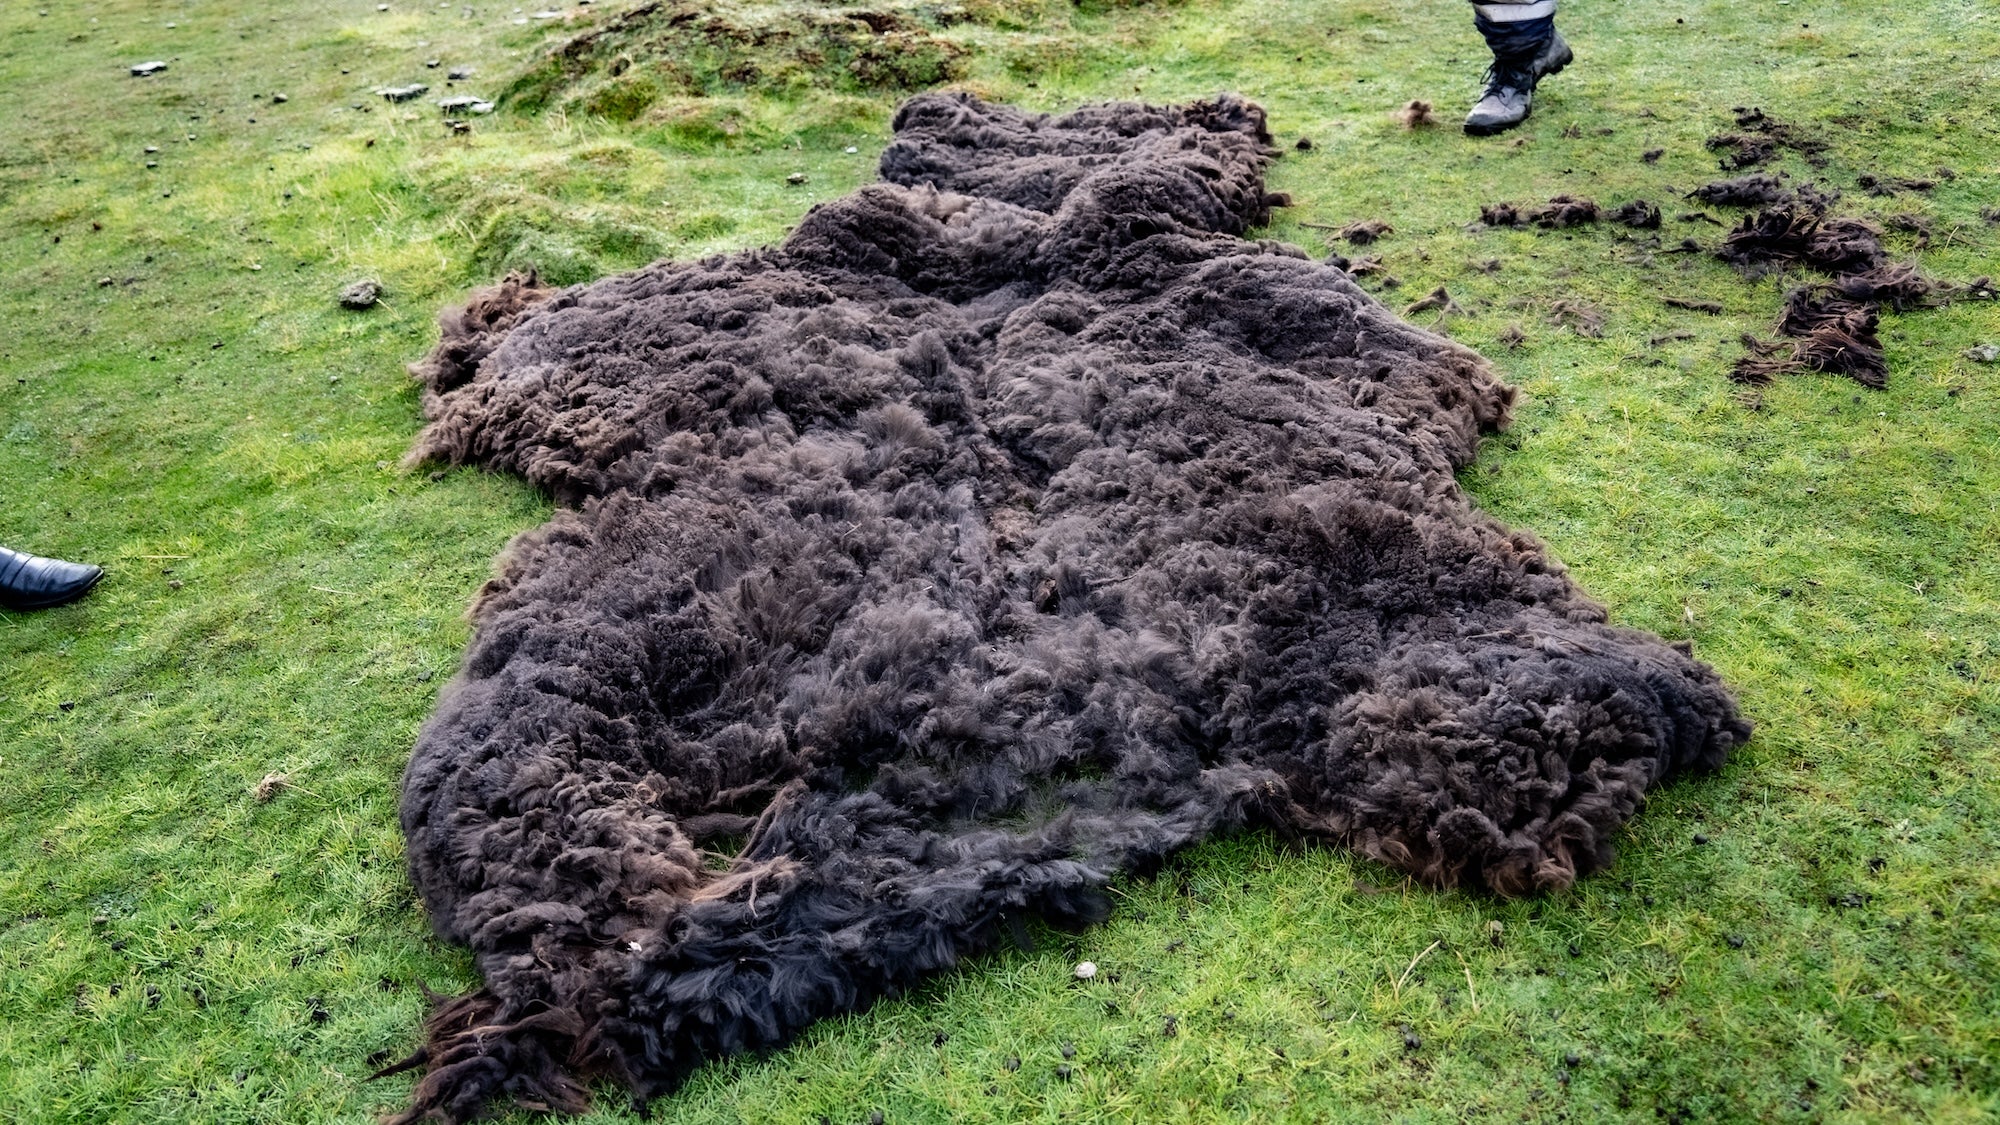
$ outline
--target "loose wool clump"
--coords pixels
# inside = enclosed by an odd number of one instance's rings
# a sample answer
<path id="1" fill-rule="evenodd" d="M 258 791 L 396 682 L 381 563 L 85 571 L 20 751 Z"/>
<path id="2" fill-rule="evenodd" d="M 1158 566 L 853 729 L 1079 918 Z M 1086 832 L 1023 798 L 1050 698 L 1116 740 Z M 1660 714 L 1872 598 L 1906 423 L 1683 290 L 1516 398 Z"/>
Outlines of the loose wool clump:
<path id="1" fill-rule="evenodd" d="M 1043 117 L 957 95 L 921 95 L 900 109 L 878 183 L 812 210 L 781 246 L 644 270 L 555 293 L 519 277 L 444 318 L 444 341 L 420 366 L 429 423 L 412 456 L 518 473 L 565 508 L 511 546 L 472 610 L 477 638 L 414 750 L 401 802 L 412 874 L 440 934 L 473 949 L 486 986 L 440 1006 L 412 1066 L 427 1069 L 404 1119 L 465 1120 L 495 1097 L 562 1112 L 585 1107 L 584 1076 L 611 1075 L 644 1104 L 717 1055 L 779 1046 L 817 1019 L 861 1008 L 989 947 L 1025 915 L 1076 926 L 1106 916 L 1106 882 L 1213 835 L 1254 826 L 1351 847 L 1430 883 L 1515 895 L 1562 887 L 1603 864 L 1648 787 L 1681 768 L 1717 766 L 1751 731 L 1712 670 L 1657 637 L 1612 625 L 1534 539 L 1477 512 L 1453 477 L 1508 414 L 1512 393 L 1472 351 L 1401 321 L 1336 269 L 1244 233 L 1269 219 L 1263 171 L 1275 156 L 1260 108 L 1233 96 L 1171 109 L 1119 103 Z"/>

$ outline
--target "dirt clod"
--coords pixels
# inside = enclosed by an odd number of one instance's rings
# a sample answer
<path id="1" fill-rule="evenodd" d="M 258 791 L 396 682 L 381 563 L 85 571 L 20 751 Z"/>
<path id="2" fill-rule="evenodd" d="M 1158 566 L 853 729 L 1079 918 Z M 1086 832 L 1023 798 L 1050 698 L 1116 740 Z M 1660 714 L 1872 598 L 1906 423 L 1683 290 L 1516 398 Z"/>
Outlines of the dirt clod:
<path id="1" fill-rule="evenodd" d="M 372 279 L 363 279 L 346 287 L 338 294 L 338 301 L 343 308 L 354 310 L 364 310 L 372 307 L 378 303 L 383 290 L 380 283 Z"/>

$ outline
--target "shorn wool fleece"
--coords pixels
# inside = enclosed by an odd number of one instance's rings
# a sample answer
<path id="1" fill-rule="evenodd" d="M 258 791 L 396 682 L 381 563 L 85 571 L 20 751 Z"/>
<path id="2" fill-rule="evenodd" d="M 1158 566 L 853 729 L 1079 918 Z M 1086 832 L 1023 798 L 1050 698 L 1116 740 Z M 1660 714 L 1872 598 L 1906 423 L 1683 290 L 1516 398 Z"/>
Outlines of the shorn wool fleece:
<path id="1" fill-rule="evenodd" d="M 414 749 L 401 804 L 413 876 L 441 934 L 474 950 L 485 987 L 440 1005 L 410 1066 L 426 1069 L 404 1119 L 464 1120 L 494 1098 L 574 1112 L 593 1073 L 658 1098 L 707 1057 L 782 1044 L 816 1019 L 868 1005 L 995 943 L 1014 916 L 1086 924 L 1107 912 L 1106 882 L 1213 835 L 1253 825 L 1354 848 L 1431 883 L 1531 894 L 1599 868 L 1648 787 L 1679 768 L 1716 766 L 1751 730 L 1712 671 L 1654 636 L 1614 626 L 1531 538 L 1478 513 L 1455 481 L 1483 433 L 1504 425 L 1512 395 L 1476 353 L 1399 320 L 1335 268 L 1245 234 L 1270 214 L 1262 173 L 1275 155 L 1259 107 L 1232 96 L 1172 109 L 1115 103 L 1044 117 L 958 95 L 924 95 L 900 109 L 878 183 L 811 211 L 782 245 L 552 291 L 518 276 L 445 317 L 442 343 L 422 365 L 429 422 L 412 456 L 515 472 L 558 497 L 565 510 L 512 545 L 473 609 L 477 639 Z"/>

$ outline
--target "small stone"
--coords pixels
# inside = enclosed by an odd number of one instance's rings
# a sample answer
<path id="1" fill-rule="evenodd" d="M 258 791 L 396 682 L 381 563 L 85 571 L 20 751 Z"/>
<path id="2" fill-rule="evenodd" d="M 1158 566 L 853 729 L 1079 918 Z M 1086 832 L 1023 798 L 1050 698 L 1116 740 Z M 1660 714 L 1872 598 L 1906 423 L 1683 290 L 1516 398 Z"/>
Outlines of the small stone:
<path id="1" fill-rule="evenodd" d="M 1093 962 L 1085 961 L 1076 965 L 1073 971 L 1076 979 L 1082 981 L 1092 980 L 1097 974 L 1097 967 Z"/>
<path id="2" fill-rule="evenodd" d="M 449 70 L 447 74 L 447 79 L 451 81 L 460 81 L 470 78 L 474 72 L 473 68 L 467 67 L 454 67 Z"/>
<path id="3" fill-rule="evenodd" d="M 428 59 L 424 64 L 427 69 L 437 69 L 441 64 L 441 60 L 437 59 Z"/>
<path id="4" fill-rule="evenodd" d="M 1409 1025 L 1405 1024 L 1400 1028 L 1406 1050 L 1413 1052 L 1419 1050 L 1422 1045 L 1422 1040 Z"/>
<path id="5" fill-rule="evenodd" d="M 1708 844 L 1710 839 L 1703 833 L 1697 832 L 1692 835 L 1692 841 L 1695 845 L 1700 846 Z"/>
<path id="6" fill-rule="evenodd" d="M 382 291 L 380 283 L 370 278 L 356 282 L 343 289 L 339 295 L 339 302 L 343 308 L 354 310 L 364 310 L 372 307 L 379 302 Z"/>
<path id="7" fill-rule="evenodd" d="M 2000 344 L 1986 343 L 1969 348 L 1962 354 L 1967 358 L 1980 363 L 1993 363 L 2000 360 Z"/>
<path id="8" fill-rule="evenodd" d="M 1018 1056 L 1011 1056 L 1003 1062 L 1003 1069 L 1011 1073 L 1019 1070 L 1022 1062 Z"/>
<path id="9" fill-rule="evenodd" d="M 130 72 L 133 77 L 147 77 L 165 71 L 169 65 L 164 61 L 154 60 L 130 66 Z"/>
<path id="10" fill-rule="evenodd" d="M 1066 1082 L 1070 1080 L 1072 1076 L 1072 1068 L 1067 1064 L 1061 1064 L 1056 1067 L 1055 1072 L 1058 1079 Z"/>
<path id="11" fill-rule="evenodd" d="M 107 276 L 98 279 L 97 284 L 100 288 L 109 287 L 115 283 L 113 278 Z"/>
<path id="12" fill-rule="evenodd" d="M 1573 1068 L 1577 1067 L 1581 1061 L 1580 1055 L 1574 1051 L 1570 1051 L 1565 1054 L 1563 1060 L 1566 1067 Z"/>
<path id="13" fill-rule="evenodd" d="M 1743 949 L 1746 939 L 1741 934 L 1730 934 L 1725 937 L 1726 943 L 1733 949 Z"/>
<path id="14" fill-rule="evenodd" d="M 144 147 L 143 151 L 147 154 L 155 154 L 160 151 L 159 146 L 149 145 Z"/>
<path id="15" fill-rule="evenodd" d="M 73 711 L 77 704 L 72 700 L 65 700 L 58 703 L 59 710 L 66 713 Z"/>
<path id="16" fill-rule="evenodd" d="M 282 93 L 277 93 L 272 95 L 271 101 L 275 104 L 283 104 L 289 101 L 288 96 Z"/>
<path id="17" fill-rule="evenodd" d="M 1314 143 L 1311 138 L 1302 136 L 1297 141 L 1295 145 L 1296 150 L 1302 152 L 1311 151 L 1314 147 Z"/>
<path id="18" fill-rule="evenodd" d="M 868 1120 L 868 1125 L 884 1125 L 885 1121 L 885 1114 L 880 1109 L 872 1112 Z"/>
<path id="19" fill-rule="evenodd" d="M 793 185 L 800 185 L 805 184 L 808 180 L 807 174 L 801 172 L 796 172 L 787 176 L 786 183 Z"/>
<path id="20" fill-rule="evenodd" d="M 843 151 L 848 154 L 855 154 L 859 151 L 857 146 L 849 145 Z"/>
<path id="21" fill-rule="evenodd" d="M 448 115 L 470 110 L 475 106 L 482 104 L 482 99 L 467 95 L 457 95 L 441 99 L 436 103 L 443 112 Z"/>
<path id="22" fill-rule="evenodd" d="M 1069 1042 L 1065 1042 L 1059 1046 L 1059 1050 L 1063 1058 L 1067 1060 L 1072 1059 L 1076 1056 L 1077 1050 L 1074 1044 Z"/>
<path id="23" fill-rule="evenodd" d="M 409 101 L 419 97 L 428 91 L 428 86 L 420 83 L 415 83 L 404 86 L 394 87 L 384 87 L 377 90 L 379 95 L 392 103 L 400 103 Z"/>

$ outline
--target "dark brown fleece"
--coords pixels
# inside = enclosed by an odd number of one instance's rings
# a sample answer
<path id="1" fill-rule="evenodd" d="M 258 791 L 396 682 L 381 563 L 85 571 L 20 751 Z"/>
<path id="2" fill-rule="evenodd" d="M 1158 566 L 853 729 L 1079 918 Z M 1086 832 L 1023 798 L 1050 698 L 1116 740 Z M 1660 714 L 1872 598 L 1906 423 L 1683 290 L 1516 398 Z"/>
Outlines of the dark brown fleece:
<path id="1" fill-rule="evenodd" d="M 519 282 L 445 319 L 445 340 L 419 371 L 430 388 L 417 456 L 517 473 L 554 494 L 566 510 L 513 545 L 475 606 L 472 651 L 417 743 L 402 799 L 413 876 L 441 934 L 474 949 L 486 986 L 436 1013 L 410 1118 L 465 1119 L 494 1097 L 566 1111 L 585 1104 L 578 1075 L 610 1073 L 643 1100 L 661 1095 L 707 1057 L 782 1044 L 817 1019 L 870 1004 L 993 944 L 1012 915 L 1083 924 L 1106 914 L 1105 883 L 1209 836 L 1255 824 L 1354 848 L 1431 882 L 1519 895 L 1562 886 L 1603 864 L 1648 787 L 1678 769 L 1716 766 L 1750 731 L 1712 671 L 1656 637 L 1613 625 L 1531 538 L 1477 512 L 1453 477 L 1506 419 L 1512 393 L 1474 352 L 1401 321 L 1336 269 L 1243 236 L 1268 217 L 1263 111 L 1233 96 L 1184 107 L 1094 106 L 1057 118 L 935 94 L 903 106 L 877 184 L 811 211 L 781 247 L 648 269 L 555 293 Z"/>

